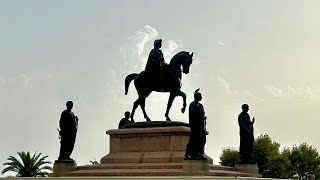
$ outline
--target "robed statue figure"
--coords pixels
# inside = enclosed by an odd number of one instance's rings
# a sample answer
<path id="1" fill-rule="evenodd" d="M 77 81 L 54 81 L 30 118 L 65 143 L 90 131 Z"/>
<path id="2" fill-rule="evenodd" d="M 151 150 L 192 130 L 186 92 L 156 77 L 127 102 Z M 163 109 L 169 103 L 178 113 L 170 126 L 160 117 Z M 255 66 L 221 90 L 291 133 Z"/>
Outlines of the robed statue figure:
<path id="1" fill-rule="evenodd" d="M 194 94 L 194 101 L 190 103 L 189 108 L 189 123 L 191 131 L 190 137 L 187 146 L 185 156 L 186 159 L 206 159 L 204 156 L 204 148 L 206 141 L 206 118 L 204 108 L 202 104 L 199 102 L 202 100 L 202 96 L 198 89 L 197 89 Z"/>
<path id="2" fill-rule="evenodd" d="M 238 122 L 240 129 L 240 149 L 241 163 L 249 164 L 254 163 L 252 157 L 253 145 L 254 141 L 253 126 L 255 120 L 253 116 L 252 122 L 248 113 L 249 109 L 249 107 L 247 104 L 243 104 L 242 107 L 242 112 L 239 114 L 238 118 Z"/>
<path id="3" fill-rule="evenodd" d="M 61 117 L 59 122 L 60 128 L 59 133 L 61 141 L 60 142 L 60 154 L 58 160 L 74 160 L 70 158 L 70 157 L 73 150 L 78 126 L 78 117 L 74 115 L 75 114 L 71 111 L 73 107 L 73 102 L 71 101 L 66 102 L 67 109 L 62 112 Z"/>

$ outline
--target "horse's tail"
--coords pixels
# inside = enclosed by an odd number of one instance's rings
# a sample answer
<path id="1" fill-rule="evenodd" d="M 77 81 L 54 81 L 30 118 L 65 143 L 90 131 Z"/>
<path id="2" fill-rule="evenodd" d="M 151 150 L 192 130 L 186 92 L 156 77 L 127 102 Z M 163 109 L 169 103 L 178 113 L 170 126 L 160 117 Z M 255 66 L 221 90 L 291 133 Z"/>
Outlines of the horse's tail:
<path id="1" fill-rule="evenodd" d="M 131 73 L 133 74 L 129 74 L 127 77 L 126 75 L 125 82 L 125 95 L 127 95 L 129 86 L 132 80 L 135 79 L 138 74 L 136 73 Z"/>

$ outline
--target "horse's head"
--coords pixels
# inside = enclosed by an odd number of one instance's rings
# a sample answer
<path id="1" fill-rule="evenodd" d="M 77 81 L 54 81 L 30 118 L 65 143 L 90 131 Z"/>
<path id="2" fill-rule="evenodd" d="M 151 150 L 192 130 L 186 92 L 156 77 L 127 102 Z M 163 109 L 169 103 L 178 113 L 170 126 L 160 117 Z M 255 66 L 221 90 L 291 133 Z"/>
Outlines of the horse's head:
<path id="1" fill-rule="evenodd" d="M 183 56 L 184 57 L 184 61 L 182 63 L 182 72 L 186 74 L 190 73 L 189 72 L 190 66 L 192 64 L 193 52 L 190 54 L 187 52 L 185 52 Z"/>
<path id="2" fill-rule="evenodd" d="M 184 51 L 180 51 L 182 52 L 177 53 L 171 60 L 170 64 L 172 68 L 173 72 L 178 73 L 180 74 L 180 75 L 177 75 L 181 78 L 181 67 L 182 65 L 182 72 L 186 74 L 190 73 L 189 72 L 189 68 L 192 63 L 192 61 L 193 53 L 189 54 L 189 52 Z"/>

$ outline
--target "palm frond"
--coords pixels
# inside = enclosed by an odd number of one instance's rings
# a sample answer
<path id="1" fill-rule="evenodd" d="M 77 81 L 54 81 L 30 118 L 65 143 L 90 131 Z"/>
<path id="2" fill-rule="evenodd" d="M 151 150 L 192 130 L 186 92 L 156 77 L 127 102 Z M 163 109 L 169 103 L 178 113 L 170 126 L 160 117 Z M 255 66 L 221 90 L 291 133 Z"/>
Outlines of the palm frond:
<path id="1" fill-rule="evenodd" d="M 27 152 L 22 151 L 17 153 L 21 160 L 20 162 L 16 157 L 10 156 L 7 158 L 8 162 L 6 162 L 2 165 L 9 166 L 4 169 L 3 168 L 2 174 L 3 174 L 9 171 L 16 172 L 18 177 L 19 176 L 24 177 L 47 176 L 48 174 L 49 173 L 45 171 L 52 171 L 52 167 L 45 164 L 51 164 L 51 162 L 45 160 L 48 156 L 41 157 L 42 153 L 38 153 L 36 152 L 31 156 L 29 151 Z M 47 166 L 42 166 L 45 165 Z"/>

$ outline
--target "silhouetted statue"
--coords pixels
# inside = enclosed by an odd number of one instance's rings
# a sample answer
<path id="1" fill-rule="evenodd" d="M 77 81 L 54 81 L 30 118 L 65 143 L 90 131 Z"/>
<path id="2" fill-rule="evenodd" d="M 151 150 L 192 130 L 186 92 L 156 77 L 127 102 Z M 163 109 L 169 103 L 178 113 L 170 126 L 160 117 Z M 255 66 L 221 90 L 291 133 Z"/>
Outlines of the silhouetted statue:
<path id="1" fill-rule="evenodd" d="M 197 89 L 194 94 L 194 101 L 190 103 L 189 108 L 189 121 L 191 132 L 188 144 L 187 145 L 185 156 L 186 159 L 206 159 L 204 156 L 204 148 L 206 141 L 206 122 L 207 116 L 206 118 L 204 109 L 203 105 L 199 102 L 202 100 L 202 96 L 198 89 Z"/>
<path id="2" fill-rule="evenodd" d="M 59 122 L 60 126 L 60 129 L 59 134 L 61 139 L 60 144 L 61 144 L 60 149 L 60 154 L 58 160 L 74 160 L 70 158 L 70 156 L 73 150 L 78 126 L 78 117 L 74 115 L 75 114 L 71 111 L 73 107 L 73 102 L 71 101 L 66 102 L 67 109 L 62 112 L 61 117 Z"/>
<path id="3" fill-rule="evenodd" d="M 134 80 L 135 87 L 139 96 L 137 100 L 134 102 L 130 118 L 132 120 L 134 119 L 134 115 L 136 108 L 140 105 L 144 115 L 144 117 L 147 121 L 151 121 L 147 114 L 145 110 L 145 100 L 152 91 L 165 92 L 170 92 L 169 98 L 165 115 L 167 121 L 172 121 L 169 117 L 169 112 L 173 102 L 176 96 L 181 96 L 183 99 L 183 106 L 181 110 L 183 114 L 186 106 L 186 95 L 181 90 L 181 83 L 182 73 L 189 74 L 189 68 L 192 62 L 193 53 L 189 54 L 188 52 L 183 51 L 176 54 L 171 60 L 169 65 L 164 65 L 162 70 L 163 74 L 161 75 L 162 79 L 161 83 L 152 77 L 150 81 L 146 81 L 144 77 L 148 75 L 143 70 L 140 74 L 134 73 L 127 76 L 125 80 L 125 95 L 127 95 L 129 86 L 131 81 Z M 149 68 L 147 64 L 147 69 Z"/>
<path id="4" fill-rule="evenodd" d="M 162 40 L 160 39 L 156 39 L 154 42 L 154 48 L 150 51 L 145 69 L 145 75 L 144 77 L 147 83 L 151 85 L 156 87 L 161 85 L 163 79 L 164 67 L 166 64 L 163 55 L 162 51 L 160 49 L 162 46 Z"/>
<path id="5" fill-rule="evenodd" d="M 133 121 L 129 121 L 130 112 L 128 111 L 127 111 L 124 113 L 125 117 L 120 120 L 118 127 L 118 129 L 123 129 L 124 126 L 132 122 L 135 122 Z"/>
<path id="6" fill-rule="evenodd" d="M 254 140 L 253 129 L 253 125 L 255 120 L 253 116 L 252 122 L 248 113 L 249 109 L 249 107 L 247 104 L 243 104 L 242 107 L 242 111 L 239 115 L 238 117 L 238 121 L 240 129 L 240 147 L 241 163 L 254 163 L 252 157 L 252 153 Z"/>

